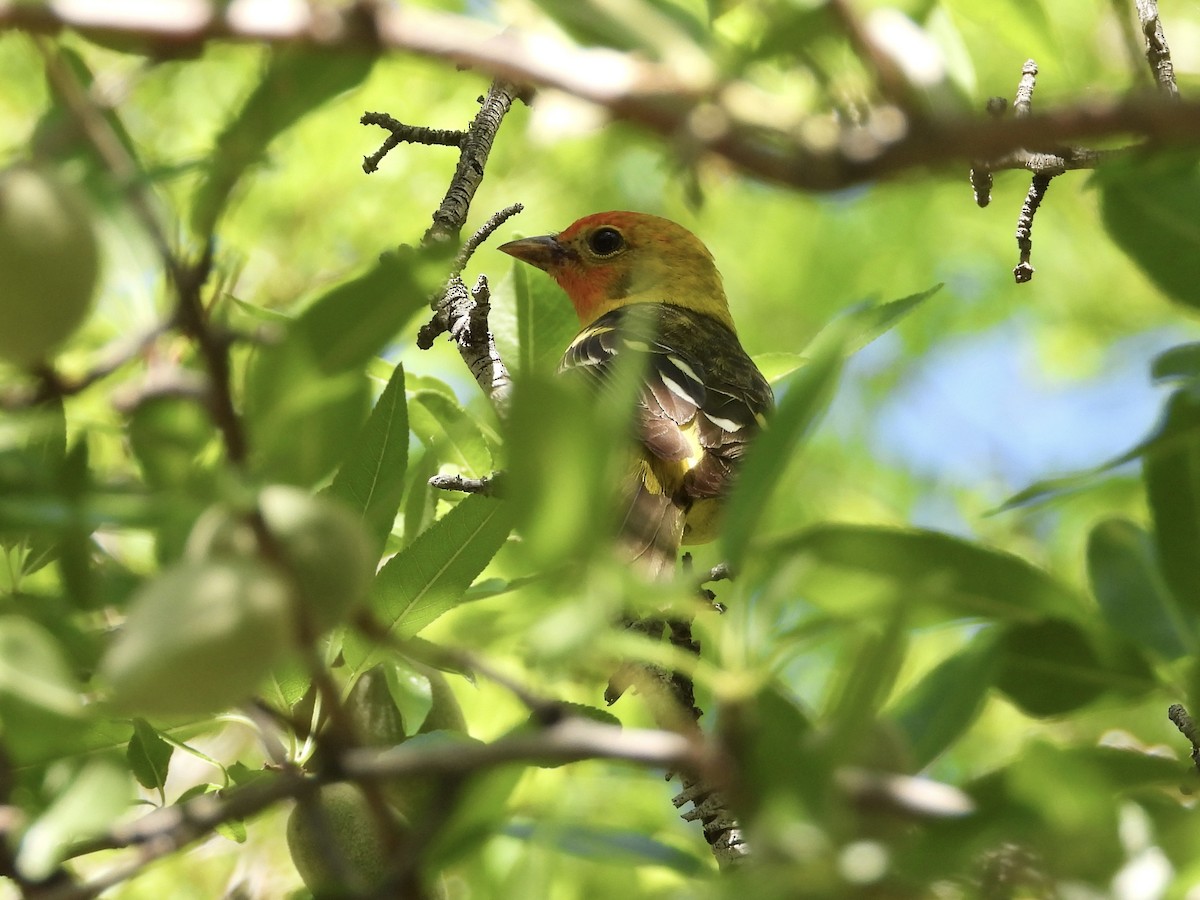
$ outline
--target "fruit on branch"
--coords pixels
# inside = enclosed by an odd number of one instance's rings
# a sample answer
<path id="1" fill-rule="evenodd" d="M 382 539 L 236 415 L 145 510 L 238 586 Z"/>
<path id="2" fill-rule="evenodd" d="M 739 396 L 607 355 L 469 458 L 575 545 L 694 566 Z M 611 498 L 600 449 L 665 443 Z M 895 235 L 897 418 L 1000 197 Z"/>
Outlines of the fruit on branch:
<path id="1" fill-rule="evenodd" d="M 289 815 L 286 828 L 287 843 L 294 864 L 306 886 L 319 896 L 372 896 L 384 886 L 393 873 L 399 847 L 389 845 L 388 836 L 381 833 L 380 822 L 360 789 L 349 782 L 322 786 L 313 800 L 298 803 Z M 400 842 L 411 828 L 402 816 L 389 809 L 395 839 Z"/>
<path id="2" fill-rule="evenodd" d="M 406 737 L 403 718 L 388 686 L 385 665 L 381 663 L 362 673 L 355 682 L 346 700 L 346 712 L 355 730 L 355 736 L 362 745 L 372 747 L 391 747 L 403 742 Z"/>
<path id="3" fill-rule="evenodd" d="M 431 707 L 419 729 L 419 733 L 423 734 L 438 731 L 448 731 L 466 735 L 468 731 L 462 709 L 446 677 L 442 672 L 432 668 L 420 667 L 420 671 L 428 678 L 431 690 Z"/>
<path id="4" fill-rule="evenodd" d="M 255 530 L 247 518 L 226 507 L 214 507 L 197 520 L 185 552 L 189 559 L 266 559 L 280 564 L 296 587 L 297 599 L 301 602 L 314 630 L 320 634 L 342 622 L 365 597 L 375 570 L 370 541 L 360 521 L 341 504 L 294 487 L 278 485 L 265 488 L 258 495 L 258 509 L 272 541 L 271 547 L 261 547 Z"/>
<path id="5" fill-rule="evenodd" d="M 407 736 L 402 715 L 388 685 L 385 664 L 380 664 L 360 674 L 347 697 L 346 711 L 362 745 L 372 747 L 391 747 L 404 743 L 413 746 L 431 745 L 444 746 L 447 753 L 454 754 L 455 747 L 466 741 L 474 741 L 467 734 L 462 710 L 445 677 L 440 671 L 417 664 L 411 664 L 418 673 L 428 678 L 431 688 L 432 704 L 416 735 Z M 430 809 L 450 799 L 447 783 L 435 775 L 408 775 L 390 779 L 383 783 L 387 799 L 413 822 L 421 822 Z"/>
<path id="6" fill-rule="evenodd" d="M 206 715 L 227 708 L 252 695 L 291 643 L 293 628 L 288 584 L 275 569 L 255 560 L 184 561 L 168 568 L 144 584 L 133 597 L 125 623 L 99 665 L 99 677 L 111 687 L 111 702 L 121 711 L 150 716 Z"/>
<path id="7" fill-rule="evenodd" d="M 82 195 L 48 171 L 31 165 L 16 165 L 0 172 L 0 358 L 25 369 L 41 364 L 79 327 L 89 310 L 97 282 L 99 253 L 89 208 Z"/>

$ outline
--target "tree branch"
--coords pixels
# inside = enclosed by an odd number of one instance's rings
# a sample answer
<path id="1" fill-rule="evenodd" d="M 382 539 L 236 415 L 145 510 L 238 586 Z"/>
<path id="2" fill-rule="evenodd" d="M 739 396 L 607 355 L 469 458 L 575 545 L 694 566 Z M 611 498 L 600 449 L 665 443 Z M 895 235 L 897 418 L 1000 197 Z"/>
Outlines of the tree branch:
<path id="1" fill-rule="evenodd" d="M 610 50 L 570 48 L 509 29 L 504 31 L 476 19 L 409 6 L 359 5 L 347 9 L 307 8 L 308 16 L 282 23 L 258 7 L 211 8 L 191 19 L 150 16 L 144 4 L 123 0 L 91 5 L 49 6 L 0 0 L 0 26 L 52 34 L 68 26 L 86 35 L 134 38 L 167 53 L 197 52 L 209 40 L 302 45 L 349 51 L 404 51 L 479 69 L 510 82 L 555 88 L 602 107 L 612 115 L 669 138 L 689 137 L 697 146 L 762 179 L 807 190 L 835 190 L 917 169 L 934 168 L 981 159 L 999 159 L 1022 148 L 1046 153 L 1069 141 L 1136 135 L 1162 144 L 1200 141 L 1200 102 L 1149 101 L 1144 97 L 1080 103 L 1020 118 L 960 117 L 908 121 L 887 140 L 868 133 L 861 127 L 842 126 L 832 147 L 816 149 L 799 137 L 803 129 L 763 129 L 761 121 L 795 119 L 792 108 L 764 109 L 759 91 L 755 110 L 740 111 L 735 83 L 721 83 L 704 76 L 689 78 L 670 68 Z M 696 116 L 697 110 L 715 108 L 731 126 L 720 129 L 697 128 L 712 117 Z"/>
<path id="2" fill-rule="evenodd" d="M 700 742 L 671 732 L 623 728 L 571 716 L 536 731 L 511 735 L 487 744 L 464 743 L 448 753 L 442 745 L 401 744 L 391 748 L 359 748 L 343 753 L 337 775 L 305 775 L 297 769 L 284 769 L 239 788 L 203 795 L 174 806 L 159 808 L 130 823 L 117 825 L 107 834 L 76 847 L 73 857 L 103 850 L 137 847 L 135 856 L 85 884 L 64 886 L 39 896 L 39 900 L 85 900 L 138 873 L 149 864 L 207 836 L 226 823 L 250 818 L 282 800 L 312 795 L 321 785 L 346 780 L 377 783 L 398 777 L 464 776 L 510 763 L 567 763 L 593 759 L 619 760 L 647 767 L 699 772 L 710 767 L 707 751 Z"/>

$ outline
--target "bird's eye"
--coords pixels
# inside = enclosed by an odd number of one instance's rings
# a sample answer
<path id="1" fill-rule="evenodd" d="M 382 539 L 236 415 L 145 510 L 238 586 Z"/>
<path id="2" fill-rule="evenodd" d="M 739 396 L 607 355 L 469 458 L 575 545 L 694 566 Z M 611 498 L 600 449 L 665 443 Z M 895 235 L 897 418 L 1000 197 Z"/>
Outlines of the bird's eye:
<path id="1" fill-rule="evenodd" d="M 587 241 L 590 250 L 598 256 L 603 257 L 611 256 L 621 250 L 625 245 L 624 239 L 620 232 L 611 227 L 601 227 L 592 232 Z"/>

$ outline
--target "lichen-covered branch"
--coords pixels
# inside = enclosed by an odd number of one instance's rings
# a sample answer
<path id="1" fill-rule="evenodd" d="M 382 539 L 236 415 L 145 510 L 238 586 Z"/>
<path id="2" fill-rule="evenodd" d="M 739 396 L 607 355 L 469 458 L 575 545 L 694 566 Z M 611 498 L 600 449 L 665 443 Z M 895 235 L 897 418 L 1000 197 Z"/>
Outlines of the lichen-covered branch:
<path id="1" fill-rule="evenodd" d="M 376 125 L 389 131 L 389 135 L 376 152 L 364 157 L 363 170 L 368 174 L 375 172 L 383 158 L 393 149 L 401 143 L 407 142 L 433 146 L 449 146 L 461 148 L 465 137 L 465 132 L 454 129 L 438 129 L 422 126 L 406 125 L 386 113 L 374 112 L 365 112 L 360 119 L 360 123 L 366 125 Z"/>
<path id="2" fill-rule="evenodd" d="M 1180 97 L 1173 66 L 1163 27 L 1159 16 L 1156 0 L 1135 0 L 1139 19 L 1146 44 L 1146 58 L 1160 92 L 1173 101 L 1177 101 Z"/>
<path id="3" fill-rule="evenodd" d="M 496 135 L 503 120 L 520 92 L 515 84 L 499 78 L 492 82 L 482 101 L 480 109 L 463 137 L 458 165 L 442 203 L 433 215 L 433 223 L 426 235 L 426 240 L 456 238 L 465 224 L 471 202 L 483 178 L 486 163 Z"/>
<path id="4" fill-rule="evenodd" d="M 434 313 L 430 321 L 419 330 L 417 345 L 427 350 L 442 333 L 449 332 L 464 362 L 481 389 L 501 416 L 507 411 L 513 383 L 506 365 L 501 357 L 489 324 L 490 304 L 490 290 L 486 277 L 481 275 L 469 292 L 461 278 L 461 272 L 476 249 L 504 222 L 524 208 L 519 204 L 515 204 L 495 214 L 465 242 L 456 258 L 452 273 L 443 292 L 433 303 Z"/>
<path id="5" fill-rule="evenodd" d="M 1168 717 L 1176 726 L 1181 733 L 1191 744 L 1191 758 L 1196 769 L 1200 772 L 1200 730 L 1184 706 L 1180 704 L 1172 704 L 1168 710 Z"/>
<path id="6" fill-rule="evenodd" d="M 1019 217 L 1016 235 L 1020 254 L 1019 264 L 1014 268 L 1014 276 L 1017 283 L 1026 283 L 1032 279 L 1034 269 L 1030 262 L 1032 250 L 1032 230 L 1034 217 L 1048 189 L 1052 176 L 1047 174 L 1036 174 L 1033 178 Z"/>

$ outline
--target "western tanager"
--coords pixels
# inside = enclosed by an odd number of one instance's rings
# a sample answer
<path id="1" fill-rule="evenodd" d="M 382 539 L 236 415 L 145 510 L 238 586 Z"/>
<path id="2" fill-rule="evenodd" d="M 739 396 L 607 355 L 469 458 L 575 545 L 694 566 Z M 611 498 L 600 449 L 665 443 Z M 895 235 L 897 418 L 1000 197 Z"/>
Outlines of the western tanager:
<path id="1" fill-rule="evenodd" d="M 696 236 L 676 223 L 653 215 L 618 211 L 588 215 L 557 234 L 526 238 L 503 244 L 499 249 L 550 274 L 569 296 L 583 327 L 566 350 L 559 369 L 585 373 L 601 384 L 610 379 L 621 354 L 637 353 L 646 357 L 634 419 L 639 446 L 633 472 L 625 487 L 626 511 L 620 538 L 631 560 L 653 578 L 670 577 L 681 544 L 709 542 L 716 535 L 716 513 L 729 488 L 749 440 L 759 431 L 773 406 L 772 390 L 737 339 L 721 278 L 710 252 Z"/>

